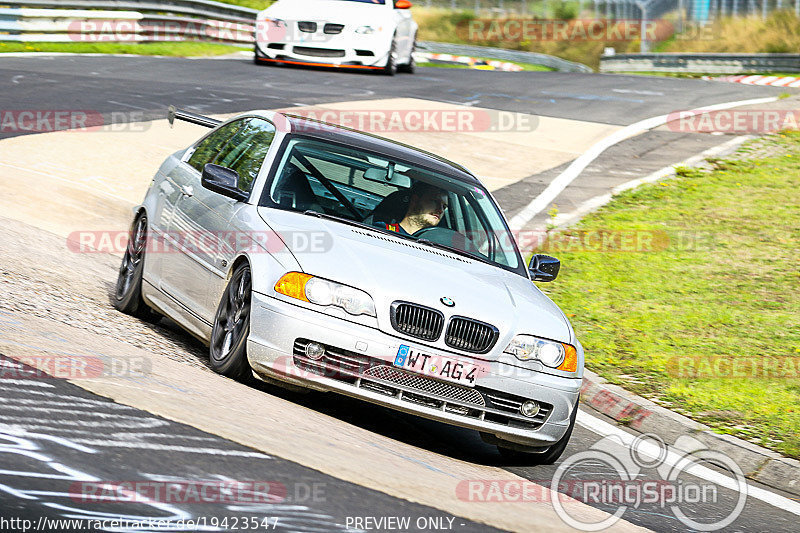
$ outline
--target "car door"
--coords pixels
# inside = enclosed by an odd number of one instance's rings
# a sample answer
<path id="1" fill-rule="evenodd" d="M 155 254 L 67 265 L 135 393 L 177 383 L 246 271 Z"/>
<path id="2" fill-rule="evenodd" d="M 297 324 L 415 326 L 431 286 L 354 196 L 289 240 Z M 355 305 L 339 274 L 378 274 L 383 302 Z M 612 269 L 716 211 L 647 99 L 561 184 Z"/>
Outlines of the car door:
<path id="1" fill-rule="evenodd" d="M 195 151 L 172 172 L 172 178 L 182 192 L 174 211 L 168 234 L 176 240 L 177 250 L 163 265 L 162 290 L 180 301 L 182 305 L 206 326 L 212 323 L 219 297 L 224 287 L 227 267 L 235 257 L 237 240 L 242 238 L 230 224 L 233 214 L 245 204 L 231 198 L 204 188 L 201 183 L 202 168 L 209 162 L 235 170 L 240 174 L 239 187 L 243 192 L 249 193 L 274 137 L 276 127 L 264 119 L 246 118 L 224 126 L 199 143 Z"/>

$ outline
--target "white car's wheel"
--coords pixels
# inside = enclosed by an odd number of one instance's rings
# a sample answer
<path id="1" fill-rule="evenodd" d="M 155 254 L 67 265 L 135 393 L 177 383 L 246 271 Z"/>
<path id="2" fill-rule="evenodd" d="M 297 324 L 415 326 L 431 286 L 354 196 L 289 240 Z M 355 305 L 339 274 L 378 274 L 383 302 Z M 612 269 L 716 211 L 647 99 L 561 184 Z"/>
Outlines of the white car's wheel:
<path id="1" fill-rule="evenodd" d="M 392 39 L 392 44 L 388 56 L 387 62 L 385 66 L 382 71 L 383 74 L 390 76 L 394 76 L 397 72 L 398 68 L 395 55 L 396 55 L 396 46 L 395 35 Z"/>

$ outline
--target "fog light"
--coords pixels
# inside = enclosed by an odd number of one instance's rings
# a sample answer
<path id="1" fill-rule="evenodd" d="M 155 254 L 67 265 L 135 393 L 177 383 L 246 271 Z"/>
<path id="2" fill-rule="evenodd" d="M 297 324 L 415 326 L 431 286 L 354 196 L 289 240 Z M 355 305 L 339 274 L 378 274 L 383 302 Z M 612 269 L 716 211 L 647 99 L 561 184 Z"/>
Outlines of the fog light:
<path id="1" fill-rule="evenodd" d="M 540 408 L 537 402 L 528 400 L 521 405 L 520 410 L 521 414 L 527 417 L 533 417 L 537 415 L 540 409 Z"/>
<path id="2" fill-rule="evenodd" d="M 325 353 L 325 347 L 315 342 L 311 342 L 306 346 L 305 351 L 305 355 L 309 358 L 313 360 L 318 360 L 322 358 Z"/>

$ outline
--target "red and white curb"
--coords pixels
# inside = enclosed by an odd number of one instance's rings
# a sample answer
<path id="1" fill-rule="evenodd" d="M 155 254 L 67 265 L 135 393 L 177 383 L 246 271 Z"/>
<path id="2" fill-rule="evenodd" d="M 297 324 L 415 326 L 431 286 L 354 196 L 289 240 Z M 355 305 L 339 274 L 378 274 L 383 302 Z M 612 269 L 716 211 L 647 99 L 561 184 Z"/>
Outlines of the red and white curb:
<path id="1" fill-rule="evenodd" d="M 800 77 L 788 77 L 759 75 L 735 75 L 737 76 L 714 77 L 708 77 L 704 78 L 718 81 L 722 81 L 753 85 L 768 86 L 787 87 L 800 88 Z"/>
<path id="2" fill-rule="evenodd" d="M 475 68 L 479 68 L 489 66 L 496 70 L 509 71 L 523 71 L 522 67 L 513 63 L 494 60 L 482 60 L 477 58 L 466 56 L 459 56 L 448 54 L 444 54 L 421 52 L 415 52 L 414 55 L 416 61 L 439 61 L 464 64 Z"/>

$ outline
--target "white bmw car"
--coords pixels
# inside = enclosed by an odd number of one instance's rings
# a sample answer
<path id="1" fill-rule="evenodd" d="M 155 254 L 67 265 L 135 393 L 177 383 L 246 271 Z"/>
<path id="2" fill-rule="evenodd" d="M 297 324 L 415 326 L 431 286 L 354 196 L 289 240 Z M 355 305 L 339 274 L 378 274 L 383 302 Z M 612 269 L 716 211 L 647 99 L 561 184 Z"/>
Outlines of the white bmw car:
<path id="1" fill-rule="evenodd" d="M 256 29 L 255 64 L 294 64 L 372 70 L 380 70 L 389 75 L 394 75 L 397 71 L 414 73 L 413 55 L 418 27 L 410 15 L 411 2 L 404 0 L 279 0 L 258 14 Z"/>

